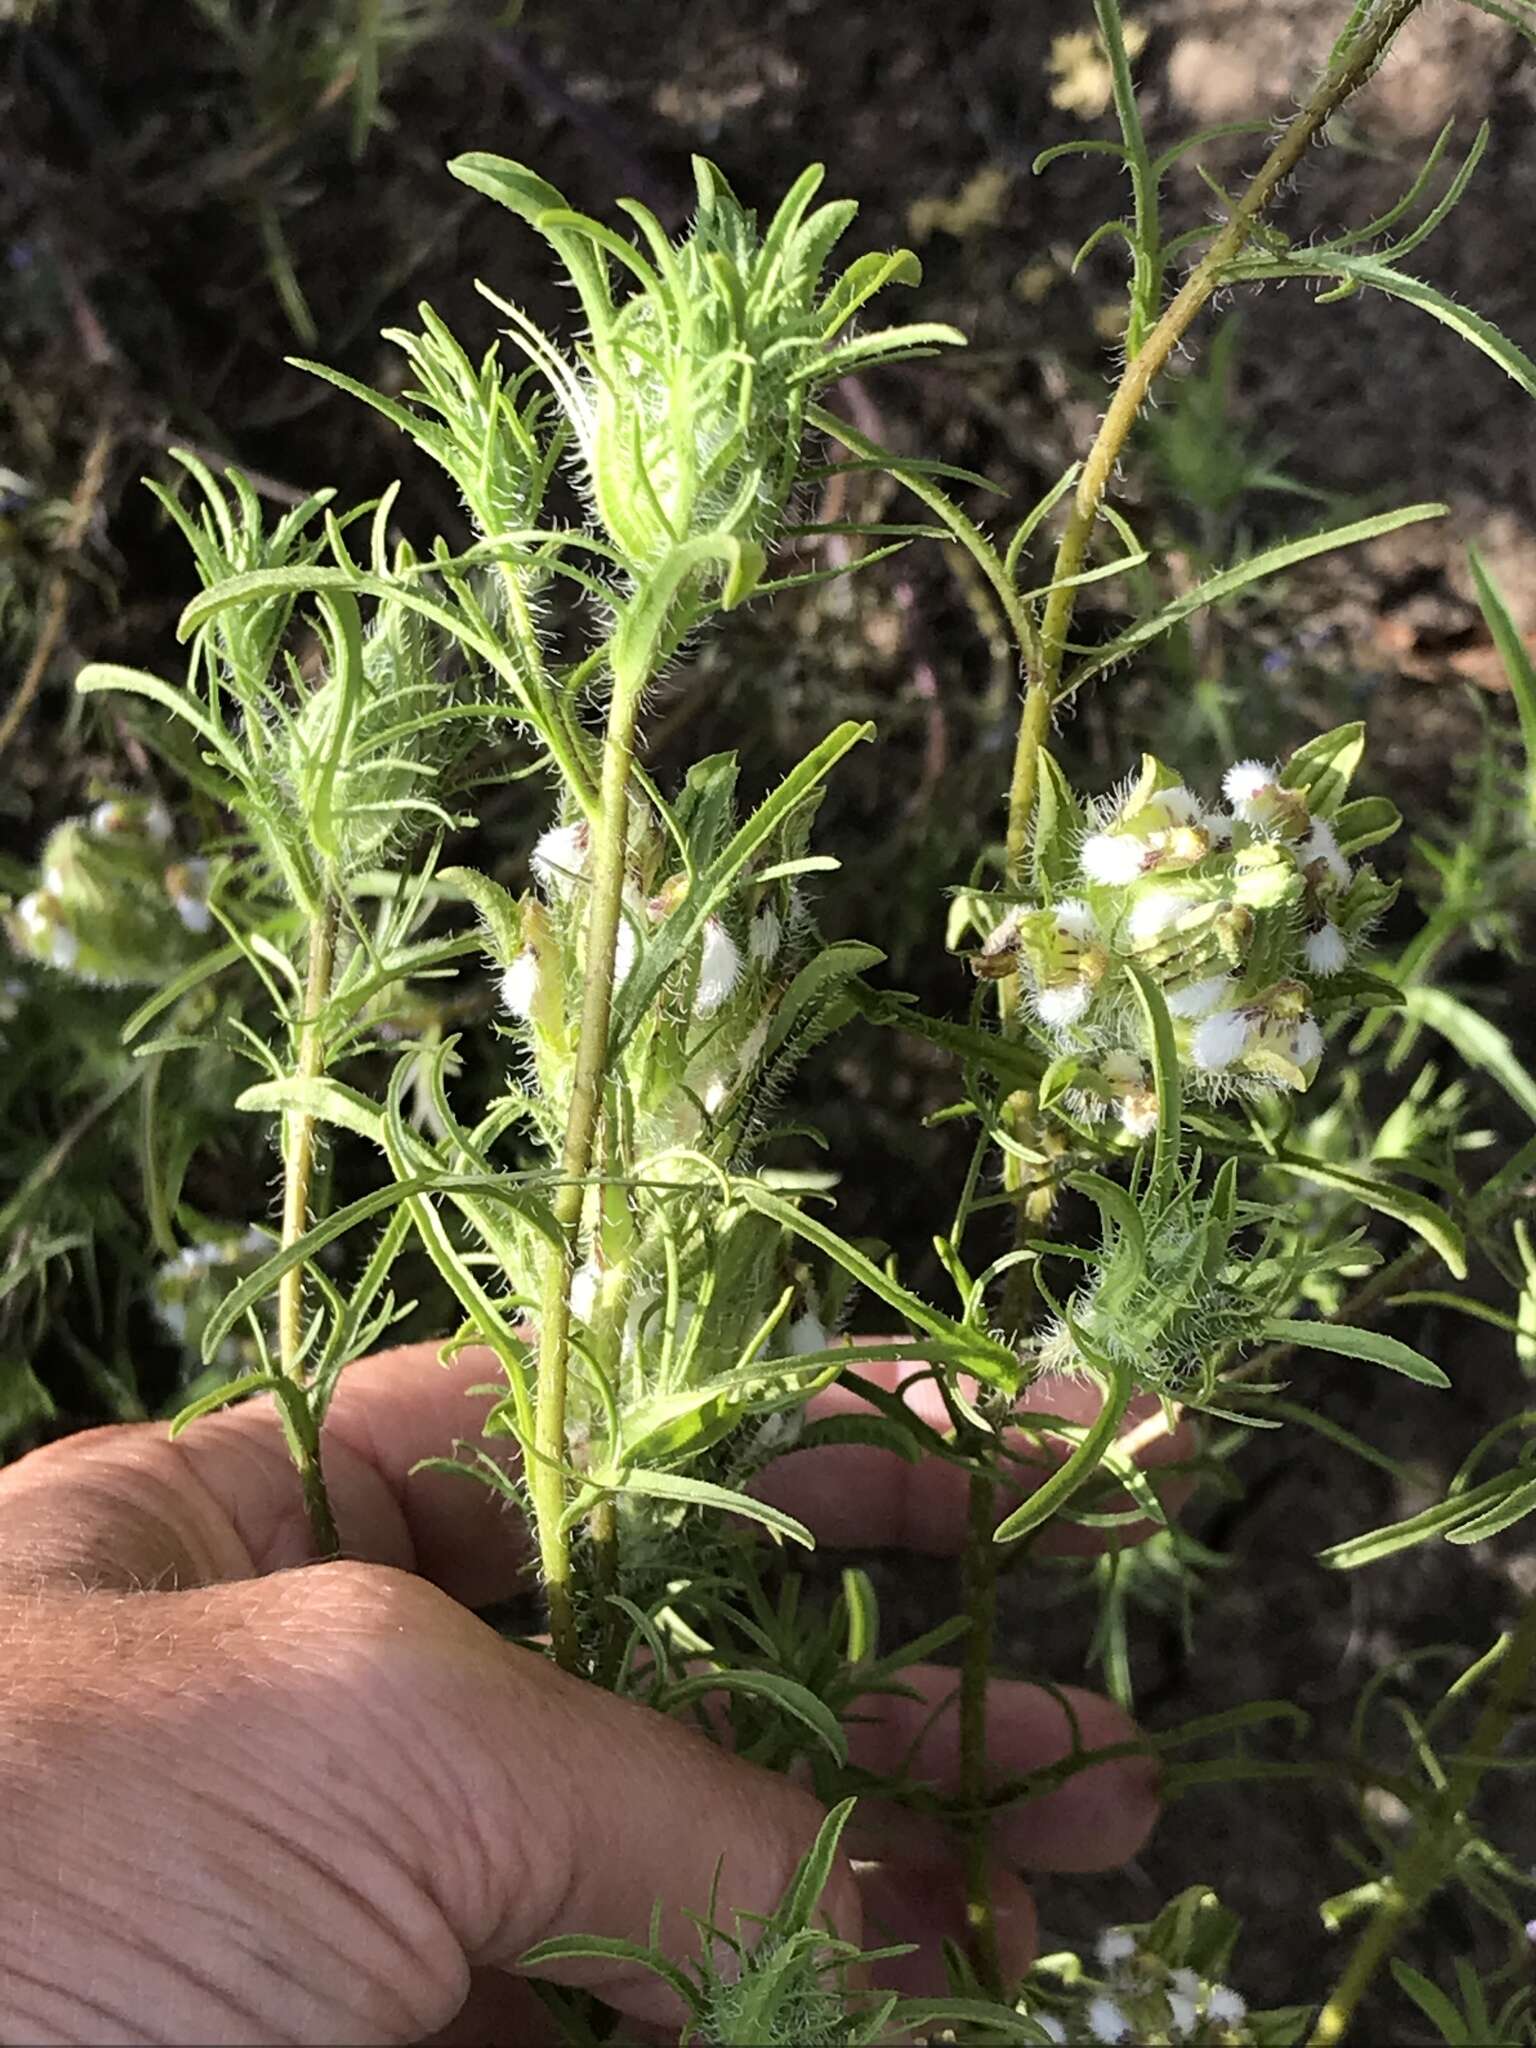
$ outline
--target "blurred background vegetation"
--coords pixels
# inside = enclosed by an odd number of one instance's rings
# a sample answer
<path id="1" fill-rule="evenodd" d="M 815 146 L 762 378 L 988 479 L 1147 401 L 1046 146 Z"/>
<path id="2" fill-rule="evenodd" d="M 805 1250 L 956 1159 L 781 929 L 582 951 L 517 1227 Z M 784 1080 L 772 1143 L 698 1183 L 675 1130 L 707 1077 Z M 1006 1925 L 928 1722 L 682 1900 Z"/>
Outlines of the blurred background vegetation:
<path id="1" fill-rule="evenodd" d="M 1090 437 L 1115 359 L 1121 269 L 1112 239 L 1072 266 L 1084 233 L 1123 204 L 1111 157 L 1080 156 L 1031 175 L 1040 148 L 1103 132 L 1109 82 L 1082 6 L 995 0 L 867 9 L 810 0 L 745 11 L 718 0 L 310 0 L 0 0 L 0 894 L 20 895 L 51 829 L 118 790 L 181 801 L 122 699 L 75 700 L 71 678 L 86 658 L 171 670 L 192 566 L 140 477 L 171 478 L 170 448 L 241 467 L 276 509 L 331 483 L 356 502 L 405 474 L 399 519 L 414 543 L 466 538 L 459 506 L 390 428 L 282 360 L 299 352 L 396 389 L 401 361 L 377 336 L 428 299 L 475 352 L 493 332 L 477 275 L 555 329 L 568 322 L 534 240 L 445 177 L 443 159 L 471 147 L 523 158 L 600 216 L 623 191 L 681 226 L 693 150 L 715 157 L 748 203 L 771 204 L 810 158 L 861 203 L 860 246 L 912 242 L 926 265 L 909 317 L 955 321 L 971 349 L 842 387 L 841 408 L 882 441 L 985 472 L 1016 515 L 1055 479 Z M 1295 290 L 1224 309 L 1149 418 L 1123 486 L 1163 595 L 1259 544 L 1411 498 L 1447 498 L 1453 515 L 1267 585 L 1091 691 L 1057 734 L 1075 776 L 1103 789 L 1148 745 L 1208 783 L 1235 754 L 1275 754 L 1344 717 L 1370 719 L 1369 784 L 1397 800 L 1411 825 L 1383 863 L 1410 883 L 1384 937 L 1388 951 L 1436 919 L 1435 972 L 1496 1022 L 1528 1065 L 1536 1048 L 1525 955 L 1533 865 L 1506 676 L 1476 603 L 1465 548 L 1477 543 L 1524 633 L 1536 627 L 1535 421 L 1519 391 L 1442 329 L 1379 301 L 1314 307 Z M 1403 1325 L 1457 1380 L 1450 1410 L 1367 1373 L 1298 1394 L 1399 1460 L 1408 1482 L 1309 1434 L 1258 1439 L 1199 1496 L 1184 1536 L 1083 1592 L 1082 1572 L 1022 1576 L 1009 1586 L 1012 1653 L 1063 1676 L 1093 1641 L 1152 1722 L 1276 1693 L 1340 1720 L 1367 1679 L 1433 1642 L 1481 1648 L 1536 1570 L 1520 1546 L 1421 1550 L 1360 1577 L 1325 1576 L 1310 1562 L 1323 1546 L 1428 1497 L 1487 1425 L 1522 1402 L 1505 1343 L 1437 1310 L 1415 1309 Z M 97 989 L 0 959 L 0 1438 L 11 1450 L 90 1421 L 160 1412 L 190 1371 L 199 1289 L 215 1297 L 271 1203 L 272 1161 L 255 1126 L 228 1111 L 233 1065 L 217 1052 L 128 1059 L 118 1039 L 146 989 Z M 922 547 L 737 622 L 693 652 L 651 710 L 649 765 L 665 782 L 694 756 L 732 746 L 760 789 L 841 717 L 873 717 L 881 737 L 841 769 L 817 832 L 845 869 L 822 892 L 822 922 L 885 948 L 889 984 L 958 1014 L 967 978 L 943 947 L 945 898 L 999 834 L 1018 690 L 997 624 L 960 555 Z M 1535 335 L 1536 58 L 1488 15 L 1432 9 L 1300 182 L 1282 220 L 1289 234 L 1380 212 L 1447 121 L 1455 156 L 1486 116 L 1494 137 L 1468 201 L 1417 261 L 1528 347 Z M 1348 1883 L 1328 1800 L 1278 1783 L 1176 1806 L 1145 1867 L 1044 1901 L 1057 1931 L 1145 1916 L 1184 1881 L 1238 1870 L 1227 1899 L 1265 1932 L 1247 1951 L 1257 2000 L 1305 1996 L 1324 1970 L 1315 1896 Z M 969 1142 L 939 1114 L 954 1093 L 947 1057 L 920 1042 L 855 1026 L 806 1071 L 791 1109 L 826 1132 L 846 1229 L 890 1244 L 917 1282 Z M 1148 0 L 1134 21 L 1153 145 L 1206 125 L 1283 118 L 1337 23 L 1333 0 Z M 1491 1149 L 1523 1135 L 1506 1093 L 1412 1030 L 1390 1041 L 1395 1068 L 1345 1064 L 1317 1114 L 1337 1157 L 1355 1157 L 1370 1119 L 1402 1103 L 1391 1144 L 1445 1178 L 1443 1089 L 1462 1088 Z M 540 784 L 512 780 L 488 793 L 471 857 L 515 884 L 543 814 Z M 949 1594 L 919 1563 L 888 1596 L 916 1621 Z M 882 483 L 840 478 L 819 510 L 879 515 Z M 1127 592 L 1111 583 L 1084 593 L 1084 633 L 1112 632 Z M 1214 203 L 1191 167 L 1173 189 L 1189 225 Z M 1219 179 L 1259 138 L 1215 138 L 1203 158 Z M 1456 1954 L 1469 1936 L 1443 1903 L 1430 1936 Z M 419 1328 L 442 1313 L 422 1275 Z"/>

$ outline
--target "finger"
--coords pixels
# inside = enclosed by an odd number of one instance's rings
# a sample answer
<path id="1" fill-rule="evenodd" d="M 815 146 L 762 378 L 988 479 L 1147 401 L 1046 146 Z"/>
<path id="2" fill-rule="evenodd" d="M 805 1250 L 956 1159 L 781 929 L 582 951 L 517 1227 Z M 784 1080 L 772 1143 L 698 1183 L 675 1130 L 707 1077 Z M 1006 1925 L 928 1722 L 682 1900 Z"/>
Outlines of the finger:
<path id="1" fill-rule="evenodd" d="M 906 1943 L 912 1952 L 872 1965 L 872 1974 L 879 1987 L 909 1997 L 943 1996 L 949 1985 L 942 1945 L 947 1941 L 964 1949 L 968 1936 L 964 1876 L 960 1864 L 952 1858 L 929 1866 L 874 1864 L 855 1866 L 864 1916 L 864 1940 L 869 1949 Z M 1037 1946 L 1037 1918 L 1029 1888 L 1010 1871 L 998 1867 L 991 1872 L 990 1889 L 1001 1977 L 1009 1985 L 1021 1980 L 1033 1962 Z"/>
<path id="2" fill-rule="evenodd" d="M 891 1547 L 938 1555 L 954 1554 L 963 1546 L 968 1519 L 968 1474 L 962 1466 L 936 1457 L 914 1464 L 878 1446 L 834 1445 L 789 1452 L 764 1472 L 755 1489 L 767 1500 L 804 1520 L 822 1542 L 835 1547 Z M 999 1518 L 1049 1477 L 1071 1449 L 1066 1438 L 1035 1438 L 1017 1430 L 1007 1432 L 1008 1468 L 1000 1491 Z M 941 1395 L 924 1365 L 873 1360 L 859 1365 L 860 1376 L 897 1391 L 918 1419 L 943 1432 L 949 1420 Z M 1023 1402 L 1031 1416 L 1047 1413 L 1078 1424 L 1090 1422 L 1102 1403 L 1099 1389 L 1087 1380 L 1048 1375 L 1032 1384 Z M 1107 1532 L 1056 1522 L 1036 1541 L 1043 1554 L 1084 1555 L 1143 1541 L 1158 1525 L 1143 1518 Z M 1183 1463 L 1193 1454 L 1194 1438 L 1188 1423 L 1146 1441 L 1136 1460 L 1144 1471 Z M 835 1384 L 816 1397 L 809 1412 L 814 1417 L 869 1413 L 869 1404 L 850 1387 Z M 1125 1431 L 1145 1423 L 1160 1407 L 1154 1397 L 1140 1395 L 1130 1404 Z M 1183 1478 L 1171 1474 L 1157 1488 L 1164 1505 L 1174 1512 L 1189 1490 Z M 1097 1503 L 1107 1512 L 1132 1505 L 1122 1494 Z"/>
<path id="3" fill-rule="evenodd" d="M 1113 1868 L 1136 1856 L 1144 1846 L 1158 1818 L 1157 1762 L 1148 1754 L 1128 1754 L 1075 1769 L 1049 1790 L 998 1811 L 991 1821 L 990 1849 L 998 1862 L 1019 1870 L 1081 1872 Z M 1074 1687 L 1052 1688 L 996 1679 L 987 1692 L 987 1784 L 994 1790 L 1018 1780 L 1048 1776 L 1066 1760 L 1139 1742 L 1139 1730 L 1120 1709 L 1103 1697 Z M 960 1789 L 959 1674 L 950 1668 L 915 1666 L 900 1675 L 917 1697 L 874 1694 L 861 1700 L 847 1729 L 854 1764 L 879 1776 L 901 1776 L 953 1799 Z M 888 1809 L 881 1813 L 855 1814 L 849 1853 L 916 1867 L 933 1866 L 945 1839 L 933 1822 Z"/>
<path id="4" fill-rule="evenodd" d="M 101 1587 L 190 1586 L 253 1576 L 305 1561 L 314 1553 L 298 1486 L 273 1403 L 263 1398 L 196 1422 L 173 1443 L 161 1425 L 127 1425 L 91 1431 L 34 1452 L 0 1475 L 0 1568 L 10 1584 L 63 1583 Z M 435 1345 L 412 1345 L 378 1355 L 346 1370 L 333 1400 L 323 1435 L 323 1468 L 345 1554 L 418 1571 L 472 1605 L 512 1594 L 527 1551 L 520 1526 L 487 1487 L 456 1475 L 412 1470 L 422 1459 L 449 1453 L 456 1438 L 477 1442 L 492 1398 L 469 1390 L 496 1377 L 491 1353 L 470 1351 L 444 1367 Z M 506 1460 L 504 1440 L 479 1447 Z"/>

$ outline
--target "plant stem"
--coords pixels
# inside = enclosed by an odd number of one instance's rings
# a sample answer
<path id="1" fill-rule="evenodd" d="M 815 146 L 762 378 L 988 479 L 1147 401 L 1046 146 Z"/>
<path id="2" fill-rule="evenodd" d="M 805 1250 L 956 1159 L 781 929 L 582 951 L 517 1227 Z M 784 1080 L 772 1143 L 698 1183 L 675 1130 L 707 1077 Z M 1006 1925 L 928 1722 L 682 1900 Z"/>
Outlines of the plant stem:
<path id="1" fill-rule="evenodd" d="M 585 980 L 567 1124 L 554 1212 L 565 1243 L 546 1258 L 542 1284 L 535 1422 L 535 1456 L 529 1477 L 556 1661 L 573 1672 L 581 1667 L 581 1645 L 574 1604 L 570 1535 L 563 1525 L 566 1508 L 566 1417 L 570 1345 L 570 1284 L 599 1126 L 609 1041 L 616 946 L 621 915 L 628 818 L 628 787 L 642 682 L 634 677 L 616 675 L 604 743 L 598 820 L 594 826 L 592 881 L 584 954 Z"/>
<path id="2" fill-rule="evenodd" d="M 324 1013 L 331 993 L 339 912 L 334 897 L 328 897 L 311 924 L 303 1008 L 297 1029 L 295 1078 L 303 1083 L 320 1078 L 325 1064 Z M 309 1111 L 293 1110 L 284 1117 L 284 1194 L 281 1242 L 284 1248 L 299 1242 L 307 1228 L 316 1149 L 316 1120 Z M 339 1540 L 324 1481 L 317 1429 L 290 1436 L 317 1555 L 325 1559 L 339 1554 Z M 280 1363 L 283 1374 L 302 1389 L 305 1383 L 303 1348 L 303 1266 L 296 1265 L 285 1272 L 279 1284 L 278 1330 Z"/>
<path id="3" fill-rule="evenodd" d="M 1536 1599 L 1525 1606 L 1499 1664 L 1492 1689 L 1463 1754 L 1398 1860 L 1377 1908 L 1350 1957 L 1337 1986 L 1323 2006 L 1309 2040 L 1309 2048 L 1329 2048 L 1343 2038 L 1378 1971 L 1400 1937 L 1445 1878 L 1458 1853 L 1461 1816 L 1475 1794 L 1487 1764 L 1499 1754 L 1536 1672 Z"/>
<path id="4" fill-rule="evenodd" d="M 1061 681 L 1061 668 L 1077 596 L 1072 580 L 1082 571 L 1092 533 L 1117 463 L 1153 383 L 1195 319 L 1222 282 L 1225 269 L 1250 239 L 1262 214 L 1332 115 L 1370 76 L 1386 49 L 1423 0 L 1391 0 L 1340 50 L 1303 110 L 1292 120 L 1222 228 L 1126 366 L 1080 474 L 1058 548 L 1040 629 L 1040 658 L 1031 673 L 1015 756 L 1008 829 L 1010 878 L 1026 850 L 1038 752 Z"/>
<path id="5" fill-rule="evenodd" d="M 959 1701 L 959 1796 L 968 1819 L 964 1849 L 967 1951 L 978 1982 L 990 1997 L 1005 1997 L 991 1884 L 991 1854 L 987 1764 L 987 1704 L 993 1657 L 997 1600 L 996 1483 L 990 1461 L 970 1476 L 967 1537 L 962 1559 L 962 1600 L 968 1622 Z"/>

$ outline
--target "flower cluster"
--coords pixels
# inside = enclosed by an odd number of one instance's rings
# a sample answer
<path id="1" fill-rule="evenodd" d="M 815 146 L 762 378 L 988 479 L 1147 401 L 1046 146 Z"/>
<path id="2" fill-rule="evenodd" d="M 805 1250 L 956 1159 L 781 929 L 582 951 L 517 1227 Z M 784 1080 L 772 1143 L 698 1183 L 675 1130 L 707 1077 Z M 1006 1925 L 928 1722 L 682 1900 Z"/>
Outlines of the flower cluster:
<path id="1" fill-rule="evenodd" d="M 1145 1135 L 1156 1116 L 1145 1022 L 1127 969 L 1136 968 L 1157 983 L 1173 1023 L 1175 1043 L 1189 1085 L 1204 1097 L 1308 1087 L 1322 1055 L 1324 1015 L 1358 1001 L 1371 984 L 1353 966 L 1366 933 L 1391 896 L 1370 868 L 1351 857 L 1396 829 L 1397 815 L 1382 799 L 1342 802 L 1364 742 L 1361 727 L 1349 725 L 1310 743 L 1283 769 L 1252 760 L 1236 763 L 1223 776 L 1223 802 L 1208 805 L 1156 757 L 1144 756 L 1140 774 L 1111 796 L 1083 808 L 1055 778 L 1037 836 L 1035 872 L 1041 901 L 1002 906 L 972 965 L 985 978 L 1022 975 L 1030 1015 L 1053 1051 L 1083 1056 L 1086 1080 L 1073 1105 L 1090 1115 L 1112 1105 L 1133 1135 Z"/>
<path id="2" fill-rule="evenodd" d="M 555 388 L 596 518 L 627 566 L 652 568 L 679 544 L 708 535 L 763 543 L 776 525 L 792 489 L 808 401 L 856 365 L 862 368 L 962 339 L 952 328 L 925 323 L 842 338 L 859 310 L 889 282 L 916 283 L 921 270 L 910 252 L 864 257 L 828 286 L 822 282 L 829 257 L 857 211 L 850 201 L 811 206 L 824 173 L 816 166 L 802 175 L 764 230 L 738 201 L 714 165 L 695 159 L 698 208 L 689 232 L 674 246 L 646 208 L 625 202 L 645 241 L 644 253 L 570 208 L 555 188 L 520 163 L 477 153 L 452 164 L 454 175 L 509 207 L 545 235 L 563 261 L 582 302 L 589 335 L 571 362 L 514 306 L 504 305 L 518 340 Z M 630 289 L 615 297 L 611 272 L 616 262 Z"/>
<path id="3" fill-rule="evenodd" d="M 1206 1893 L 1207 1913 L 1195 1912 L 1196 1894 L 1186 1894 L 1149 1928 L 1108 1928 L 1099 1938 L 1091 1966 L 1070 1955 L 1043 1958 L 1036 1970 L 1036 1982 L 1043 1978 L 1054 1994 L 1049 2001 L 1035 1996 L 1033 1984 L 1024 2012 L 1046 2042 L 1065 2044 L 1095 2044 L 1095 2048 L 1127 2048 L 1136 2043 L 1189 2043 L 1191 2048 L 1230 2048 L 1253 2039 L 1245 1999 L 1211 1972 L 1220 1965 L 1209 1940 L 1189 1939 L 1191 1924 L 1222 1913 Z"/>
<path id="4" fill-rule="evenodd" d="M 66 821 L 49 836 L 42 853 L 39 886 L 21 897 L 5 921 L 8 935 L 18 954 L 87 982 L 110 984 L 152 983 L 166 979 L 190 958 L 190 941 L 207 934 L 213 921 L 208 900 L 210 869 L 207 860 L 176 855 L 171 817 L 160 801 L 125 797 L 100 802 L 87 817 Z"/>

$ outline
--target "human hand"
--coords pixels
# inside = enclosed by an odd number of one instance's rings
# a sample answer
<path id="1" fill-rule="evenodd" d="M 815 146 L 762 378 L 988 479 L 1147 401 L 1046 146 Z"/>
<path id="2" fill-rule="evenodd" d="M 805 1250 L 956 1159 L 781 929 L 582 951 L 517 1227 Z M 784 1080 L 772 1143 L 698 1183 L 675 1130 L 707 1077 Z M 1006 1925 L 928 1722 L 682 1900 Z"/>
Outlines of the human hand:
<path id="1" fill-rule="evenodd" d="M 153 1424 L 98 1430 L 37 1451 L 0 1475 L 0 2037 L 41 2041 L 528 2042 L 540 2017 L 515 1965 L 530 1945 L 567 1932 L 645 1941 L 659 1899 L 664 1946 L 688 1954 L 717 1870 L 726 1912 L 770 1912 L 821 1819 L 814 1799 L 664 1718 L 584 1684 L 500 1639 L 468 1610 L 514 1593 L 527 1561 L 523 1535 L 485 1491 L 413 1465 L 467 1431 L 466 1389 L 488 1374 L 484 1353 L 440 1369 L 432 1346 L 387 1353 L 348 1371 L 326 1423 L 327 1474 L 347 1559 L 303 1569 L 308 1535 L 275 1415 L 261 1403 L 202 1420 L 174 1444 Z M 1019 1870 L 1104 1868 L 1135 1854 L 1156 1815 L 1152 1764 L 1135 1756 L 1094 1766 L 996 1823 L 998 1933 L 1009 1970 L 1028 1965 L 1034 1914 Z M 952 1469 L 852 1447 L 793 1454 L 775 1468 L 773 1490 L 831 1541 L 954 1550 L 965 1520 Z M 915 1829 L 890 1835 L 880 1865 L 838 1868 L 823 1903 L 847 1938 L 923 1939 L 930 1984 L 937 1937 L 960 1932 L 961 1890 L 946 1844 Z M 1134 1735 L 1116 1708 L 1090 1694 L 997 1682 L 990 1712 L 993 1767 L 1001 1777 L 1041 1768 L 1078 1744 L 1092 1751 Z M 850 1734 L 856 1761 L 876 1770 L 915 1749 L 913 1771 L 953 1790 L 957 1758 L 950 1671 L 917 1671 L 918 1701 L 885 1700 Z M 675 2018 L 655 1978 L 619 1963 L 549 1969 L 647 2023 Z"/>

